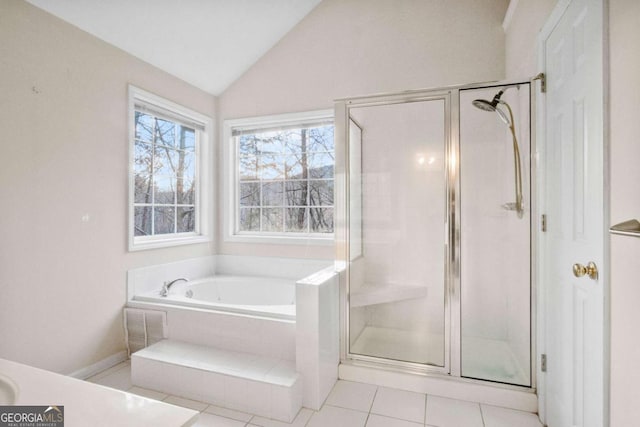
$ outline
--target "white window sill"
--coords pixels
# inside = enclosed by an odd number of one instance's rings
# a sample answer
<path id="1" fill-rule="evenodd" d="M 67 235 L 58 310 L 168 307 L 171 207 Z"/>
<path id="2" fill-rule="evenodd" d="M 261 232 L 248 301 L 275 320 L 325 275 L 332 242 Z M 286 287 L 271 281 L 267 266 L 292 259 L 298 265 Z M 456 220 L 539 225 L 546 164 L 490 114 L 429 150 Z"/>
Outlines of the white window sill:
<path id="1" fill-rule="evenodd" d="M 225 237 L 225 242 L 240 243 L 276 244 L 293 245 L 298 245 L 305 246 L 309 245 L 326 246 L 331 246 L 335 244 L 335 240 L 334 236 L 320 237 L 293 236 L 273 235 L 262 235 L 240 234 L 227 234 Z"/>
<path id="2" fill-rule="evenodd" d="M 165 238 L 150 238 L 146 239 L 142 238 L 134 239 L 134 241 L 129 243 L 129 251 L 137 251 L 178 246 L 211 242 L 211 237 L 204 235 L 189 235 L 187 236 L 173 236 Z"/>

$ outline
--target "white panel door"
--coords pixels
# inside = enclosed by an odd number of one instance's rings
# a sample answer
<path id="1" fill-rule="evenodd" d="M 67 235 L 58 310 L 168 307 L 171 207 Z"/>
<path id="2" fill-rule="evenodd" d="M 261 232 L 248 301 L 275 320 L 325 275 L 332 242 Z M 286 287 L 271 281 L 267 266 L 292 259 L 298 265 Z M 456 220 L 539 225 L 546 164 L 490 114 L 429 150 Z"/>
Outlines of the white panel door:
<path id="1" fill-rule="evenodd" d="M 546 389 L 546 424 L 550 427 L 603 426 L 604 400 L 603 360 L 604 278 L 602 273 L 604 260 L 603 149 L 603 52 L 602 33 L 603 8 L 601 0 L 572 0 L 543 42 L 547 81 L 547 93 L 545 99 L 545 175 L 544 204 L 547 216 L 547 231 L 541 237 L 544 270 L 541 285 L 545 292 L 546 352 L 547 356 Z M 585 266 L 590 262 L 594 262 L 602 274 L 594 279 L 586 275 L 577 278 L 571 269 L 576 262 Z"/>

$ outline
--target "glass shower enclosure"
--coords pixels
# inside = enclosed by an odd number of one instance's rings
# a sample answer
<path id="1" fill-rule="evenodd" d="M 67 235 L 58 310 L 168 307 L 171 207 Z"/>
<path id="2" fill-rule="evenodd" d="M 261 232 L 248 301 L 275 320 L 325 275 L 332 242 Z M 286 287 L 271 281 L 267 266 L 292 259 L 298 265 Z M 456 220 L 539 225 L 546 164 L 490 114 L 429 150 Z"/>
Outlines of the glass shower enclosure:
<path id="1" fill-rule="evenodd" d="M 338 203 L 336 212 L 338 261 L 345 269 L 345 282 L 342 289 L 343 323 L 342 363 L 359 363 L 427 374 L 431 373 L 526 387 L 534 387 L 532 363 L 531 196 L 531 95 L 529 82 L 483 86 L 475 85 L 340 100 L 336 102 L 336 190 Z"/>

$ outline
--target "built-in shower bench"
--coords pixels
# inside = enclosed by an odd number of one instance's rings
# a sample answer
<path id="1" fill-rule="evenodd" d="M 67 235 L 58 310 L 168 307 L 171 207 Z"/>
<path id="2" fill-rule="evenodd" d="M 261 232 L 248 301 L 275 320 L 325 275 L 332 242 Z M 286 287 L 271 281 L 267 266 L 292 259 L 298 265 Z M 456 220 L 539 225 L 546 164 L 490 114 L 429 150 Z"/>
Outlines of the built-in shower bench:
<path id="1" fill-rule="evenodd" d="M 132 354 L 131 359 L 132 384 L 147 388 L 265 417 L 287 422 L 291 422 L 302 406 L 302 380 L 295 368 L 295 362 L 252 354 L 232 351 L 172 340 L 163 340 Z"/>
<path id="2" fill-rule="evenodd" d="M 378 283 L 366 283 L 360 288 L 352 291 L 350 298 L 350 307 L 358 307 L 374 305 L 395 302 L 412 299 L 422 298 L 427 296 L 427 286 L 423 284 L 419 285 L 408 285 L 393 283 L 389 283 L 385 285 L 381 285 Z"/>

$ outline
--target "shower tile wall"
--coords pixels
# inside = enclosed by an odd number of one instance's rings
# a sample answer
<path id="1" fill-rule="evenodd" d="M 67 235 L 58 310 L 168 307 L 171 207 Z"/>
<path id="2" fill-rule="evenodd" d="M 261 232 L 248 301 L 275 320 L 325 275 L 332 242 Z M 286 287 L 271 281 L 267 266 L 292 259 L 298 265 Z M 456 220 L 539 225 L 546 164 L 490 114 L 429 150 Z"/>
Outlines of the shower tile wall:
<path id="1" fill-rule="evenodd" d="M 530 363 L 531 341 L 530 334 L 522 332 L 530 331 L 531 322 L 530 273 L 531 269 L 530 260 L 530 232 L 523 227 L 521 223 L 511 219 L 508 234 L 512 239 L 517 238 L 519 243 L 516 249 L 520 255 L 514 267 L 510 271 L 509 284 L 520 280 L 520 286 L 509 286 L 509 300 L 507 320 L 509 318 L 508 342 L 517 360 Z M 522 183 L 528 207 L 531 197 L 531 179 L 530 143 L 530 116 L 529 111 L 530 103 L 527 85 L 519 91 L 510 91 L 505 99 L 513 106 L 517 133 L 521 149 L 523 172 Z M 522 220 L 529 226 L 532 219 L 530 210 L 527 210 Z"/>

